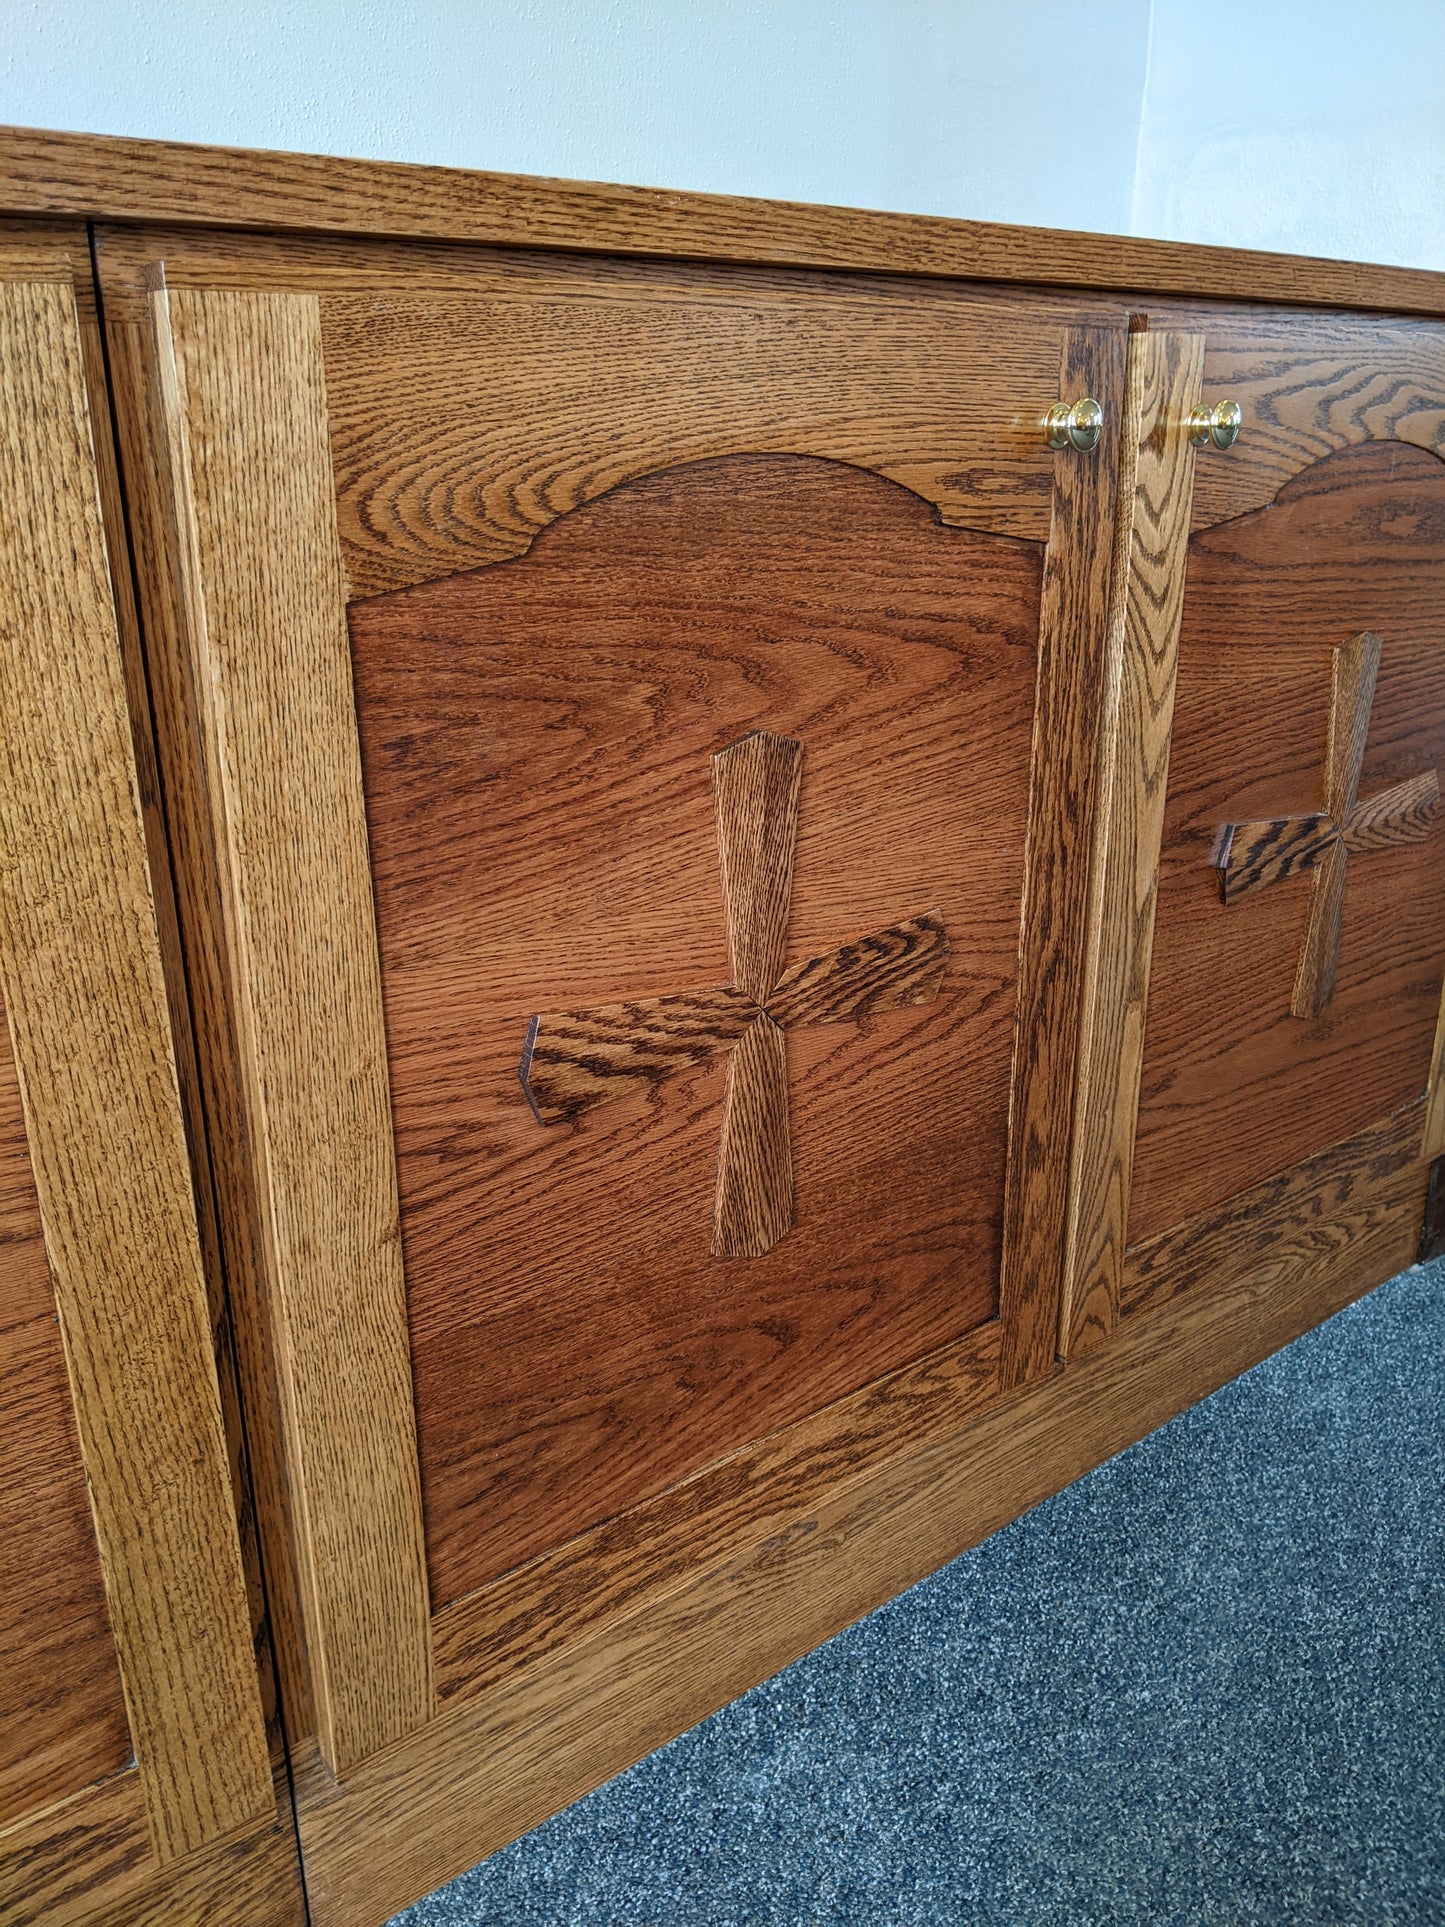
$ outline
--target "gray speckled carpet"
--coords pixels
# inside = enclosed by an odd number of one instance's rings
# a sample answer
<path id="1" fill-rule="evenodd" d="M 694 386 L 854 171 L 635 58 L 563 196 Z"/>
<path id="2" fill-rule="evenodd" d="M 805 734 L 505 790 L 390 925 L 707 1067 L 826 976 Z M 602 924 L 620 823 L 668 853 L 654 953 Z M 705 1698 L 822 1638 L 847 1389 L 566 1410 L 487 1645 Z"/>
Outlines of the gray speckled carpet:
<path id="1" fill-rule="evenodd" d="M 396 1927 L 821 1927 L 837 1923 L 1068 1927 L 1445 1923 L 1445 1266 L 1443 1262 L 1405 1273 L 555 1819 L 399 1916 Z"/>

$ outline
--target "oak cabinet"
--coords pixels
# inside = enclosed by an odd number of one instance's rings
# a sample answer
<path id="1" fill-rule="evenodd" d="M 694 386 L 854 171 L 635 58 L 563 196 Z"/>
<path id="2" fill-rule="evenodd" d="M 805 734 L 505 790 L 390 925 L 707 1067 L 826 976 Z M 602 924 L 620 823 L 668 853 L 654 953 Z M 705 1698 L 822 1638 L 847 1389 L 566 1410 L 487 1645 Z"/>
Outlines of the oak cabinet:
<path id="1" fill-rule="evenodd" d="M 1442 306 L 1434 279 L 1104 242 L 1007 259 L 1005 230 L 699 203 L 510 182 L 480 209 L 459 176 L 410 201 L 409 171 L 203 155 L 180 202 L 151 150 L 125 143 L 127 186 L 106 196 L 61 143 L 89 217 L 123 500 L 106 511 L 136 570 L 140 626 L 97 643 L 160 770 L 152 835 L 179 1081 L 204 1208 L 188 1247 L 235 1339 L 246 1451 L 310 1912 L 319 1923 L 379 1922 L 1411 1260 L 1445 1123 L 1439 1019 L 1445 942 L 1437 803 L 1445 702 L 1438 616 L 1445 565 L 1445 332 L 1423 316 Z M 1103 410 L 1096 447 L 1046 447 L 1043 411 L 1089 394 Z M 1228 396 L 1242 407 L 1235 447 L 1198 446 L 1196 413 Z"/>

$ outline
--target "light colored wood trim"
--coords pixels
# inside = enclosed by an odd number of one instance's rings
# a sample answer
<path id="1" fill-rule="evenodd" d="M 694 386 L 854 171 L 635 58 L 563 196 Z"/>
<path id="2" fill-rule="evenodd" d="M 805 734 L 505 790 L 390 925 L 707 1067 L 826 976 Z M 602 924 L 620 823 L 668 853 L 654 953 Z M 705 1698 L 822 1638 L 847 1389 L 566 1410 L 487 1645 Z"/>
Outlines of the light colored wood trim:
<path id="1" fill-rule="evenodd" d="M 1087 887 L 1114 552 L 1127 339 L 1123 326 L 1115 330 L 1074 329 L 1064 334 L 1059 393 L 1070 401 L 1089 394 L 1104 408 L 1104 433 L 1092 453 L 1063 452 L 1055 458 L 1050 534 L 1044 557 L 1015 1024 L 1000 1280 L 1000 1314 L 1004 1323 L 1003 1382 L 1009 1388 L 1051 1371 L 1056 1357 L 1081 1006 L 1088 899 Z"/>
<path id="2" fill-rule="evenodd" d="M 336 1773 L 426 1723 L 432 1707 L 427 1589 L 381 994 L 341 561 L 332 494 L 318 302 L 314 296 L 158 291 L 153 304 L 185 613 L 217 842 L 250 1128 L 258 1168 L 297 1521 L 306 1623 L 321 1744 Z"/>
<path id="3" fill-rule="evenodd" d="M 514 246 L 909 273 L 1430 314 L 1445 313 L 1445 276 L 1425 271 L 1000 224 L 501 174 L 9 127 L 0 129 L 0 209 L 21 214 L 434 239 Z"/>
<path id="4" fill-rule="evenodd" d="M 997 1398 L 1001 1326 L 993 1319 L 955 1343 L 739 1451 L 470 1596 L 447 1605 L 432 1622 L 439 1699 L 469 1697 L 491 1690 L 531 1661 L 661 1596 L 731 1550 L 785 1533 L 822 1501 L 931 1439 L 953 1433 Z"/>
<path id="5" fill-rule="evenodd" d="M 1112 590 L 1090 887 L 1091 899 L 1059 1345 L 1065 1358 L 1108 1335 L 1117 1320 L 1137 1115 L 1195 459 L 1185 421 L 1201 395 L 1204 336 L 1145 332 L 1130 336 L 1121 465 L 1119 540 Z"/>
<path id="6" fill-rule="evenodd" d="M 219 1927 L 300 1927 L 305 1917 L 296 1839 L 284 1775 L 264 1816 L 182 1860 L 163 1865 L 152 1855 L 137 1774 L 134 1769 L 91 1787 L 0 1835 L 0 1914 L 9 1927 Z"/>
<path id="7" fill-rule="evenodd" d="M 297 1758 L 300 1821 L 314 1927 L 371 1927 L 653 1749 L 1336 1311 L 1412 1261 L 1427 1173 L 1417 1164 L 1397 1173 L 1377 1212 L 1339 1218 L 1335 1237 L 1284 1265 L 1254 1256 L 1231 1277 L 1122 1324 L 1112 1340 L 1062 1372 L 993 1405 L 984 1416 L 832 1493 L 789 1527 L 719 1561 L 658 1601 L 514 1674 L 484 1696 L 456 1705 L 426 1733 L 371 1761 L 345 1788 L 336 1789 L 302 1749 Z"/>
<path id="8" fill-rule="evenodd" d="M 59 283 L 0 283 L 0 603 L 7 627 L 0 723 L 0 969 L 127 1709 L 155 1844 L 163 1860 L 187 1854 L 270 1808 L 271 1783 L 165 994 L 88 411 L 79 318 L 72 288 Z"/>

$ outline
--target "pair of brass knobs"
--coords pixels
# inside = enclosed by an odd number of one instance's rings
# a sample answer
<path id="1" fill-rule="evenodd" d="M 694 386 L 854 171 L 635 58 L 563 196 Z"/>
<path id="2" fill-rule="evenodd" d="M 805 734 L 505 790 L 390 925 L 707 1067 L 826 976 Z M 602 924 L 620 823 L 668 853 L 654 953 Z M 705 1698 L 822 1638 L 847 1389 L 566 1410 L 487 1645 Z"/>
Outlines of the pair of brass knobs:
<path id="1" fill-rule="evenodd" d="M 1099 441 L 1103 424 L 1103 409 L 1096 400 L 1086 397 L 1072 404 L 1060 402 L 1051 406 L 1043 418 L 1042 427 L 1048 448 L 1057 451 L 1071 448 L 1081 452 L 1091 451 Z M 1237 440 L 1242 422 L 1242 410 L 1237 402 L 1225 399 L 1211 408 L 1201 406 L 1190 413 L 1187 426 L 1191 443 L 1198 447 L 1229 448 Z"/>

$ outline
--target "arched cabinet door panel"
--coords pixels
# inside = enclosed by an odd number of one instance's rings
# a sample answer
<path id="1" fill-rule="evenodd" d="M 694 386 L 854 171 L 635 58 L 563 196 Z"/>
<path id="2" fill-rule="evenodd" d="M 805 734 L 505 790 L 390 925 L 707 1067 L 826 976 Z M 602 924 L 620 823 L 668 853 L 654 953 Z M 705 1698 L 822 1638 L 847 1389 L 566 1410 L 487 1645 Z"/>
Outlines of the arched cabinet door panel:
<path id="1" fill-rule="evenodd" d="M 319 1921 L 377 1921 L 946 1558 L 979 1529 L 939 1505 L 910 1539 L 874 1487 L 1055 1366 L 1097 763 L 1122 586 L 1111 574 L 1120 497 L 1161 582 L 1182 572 L 1202 343 L 1190 333 L 1129 334 L 1121 305 L 941 284 L 451 248 L 114 231 L 98 242 L 146 611 L 224 1233 L 241 1337 L 312 1908 Z M 1098 448 L 1052 455 L 1039 428 L 1046 407 L 1090 393 L 1105 409 Z M 1179 601 L 1168 593 L 1135 624 L 1168 654 Z M 836 1538 L 816 1523 L 866 1490 L 865 1515 Z"/>
<path id="2" fill-rule="evenodd" d="M 112 580 L 102 482 L 108 429 L 84 231 L 11 225 L 0 231 L 0 588 L 4 691 L 0 720 L 0 1302 L 0 1910 L 7 1922 L 133 1923 L 218 1918 L 278 1924 L 303 1918 L 289 1802 L 278 1800 L 267 1739 L 187 1148 L 144 821 L 155 800 L 138 777 L 117 600 L 126 584 Z"/>
<path id="3" fill-rule="evenodd" d="M 1445 767 L 1445 330 L 1435 323 L 1178 308 L 1168 325 L 1206 329 L 1205 399 L 1238 398 L 1245 422 L 1236 447 L 1200 456 L 1188 558 L 1165 807 L 1157 850 L 1157 915 L 1140 1052 L 1137 1117 L 1104 1129 L 1105 1099 L 1085 1090 L 1081 1115 L 1093 1114 L 1092 1162 L 1080 1140 L 1064 1325 L 1064 1346 L 1076 1355 L 1110 1334 L 1123 1314 L 1148 1310 L 1231 1271 L 1271 1279 L 1276 1290 L 1321 1261 L 1375 1282 L 1415 1257 L 1429 1162 L 1445 1150 L 1441 987 L 1445 969 L 1445 888 L 1438 786 Z"/>

